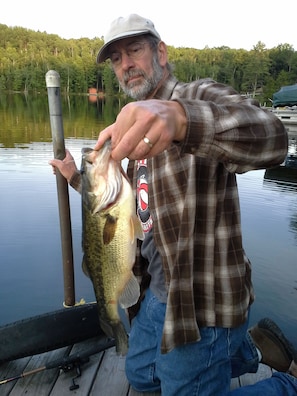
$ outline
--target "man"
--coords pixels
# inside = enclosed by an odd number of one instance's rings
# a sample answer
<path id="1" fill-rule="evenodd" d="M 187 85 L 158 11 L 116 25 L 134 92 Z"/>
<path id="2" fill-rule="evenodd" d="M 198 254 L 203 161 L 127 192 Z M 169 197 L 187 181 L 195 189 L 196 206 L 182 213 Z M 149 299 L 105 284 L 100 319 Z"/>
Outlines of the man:
<path id="1" fill-rule="evenodd" d="M 137 194 L 138 212 L 145 234 L 134 269 L 144 292 L 138 306 L 130 310 L 132 321 L 126 365 L 127 378 L 133 387 L 140 392 L 161 391 L 163 395 L 228 395 L 231 377 L 247 372 L 257 372 L 259 360 L 284 373 L 277 373 L 270 379 L 255 385 L 252 389 L 242 388 L 234 392 L 255 395 L 258 390 L 262 393 L 296 395 L 297 382 L 293 348 L 276 325 L 269 319 L 263 320 L 247 332 L 249 311 L 254 298 L 251 280 L 251 267 L 242 245 L 236 173 L 279 165 L 287 154 L 287 135 L 281 122 L 272 113 L 262 110 L 256 101 L 244 98 L 232 89 L 209 79 L 203 79 L 187 84 L 179 82 L 173 77 L 168 61 L 166 46 L 150 20 L 133 14 L 125 18 L 119 18 L 112 23 L 97 57 L 99 63 L 109 59 L 123 91 L 135 100 L 124 107 L 113 124 L 100 133 L 95 149 L 100 149 L 107 138 L 112 140 L 112 155 L 115 160 L 130 159 L 128 173 Z M 64 161 L 52 160 L 51 164 L 59 169 L 73 187 L 79 190 L 80 176 L 68 151 Z"/>

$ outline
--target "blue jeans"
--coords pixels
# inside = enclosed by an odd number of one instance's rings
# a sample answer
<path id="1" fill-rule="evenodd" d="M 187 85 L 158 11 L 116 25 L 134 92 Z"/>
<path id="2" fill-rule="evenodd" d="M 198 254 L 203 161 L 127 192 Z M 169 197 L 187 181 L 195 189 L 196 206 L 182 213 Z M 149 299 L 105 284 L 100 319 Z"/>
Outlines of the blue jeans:
<path id="1" fill-rule="evenodd" d="M 258 354 L 247 330 L 248 321 L 243 325 L 235 329 L 213 328 L 201 328 L 201 341 L 178 347 L 166 354 L 160 354 L 160 347 L 166 306 L 155 297 L 149 289 L 147 291 L 139 312 L 133 321 L 131 328 L 128 353 L 126 359 L 126 375 L 132 387 L 139 392 L 151 392 L 160 390 L 163 396 L 204 396 L 267 395 L 271 396 L 290 395 L 297 395 L 297 379 L 285 373 L 276 373 L 269 379 L 260 382 L 252 386 L 243 387 L 230 392 L 230 378 L 249 372 L 256 372 L 258 368 Z"/>

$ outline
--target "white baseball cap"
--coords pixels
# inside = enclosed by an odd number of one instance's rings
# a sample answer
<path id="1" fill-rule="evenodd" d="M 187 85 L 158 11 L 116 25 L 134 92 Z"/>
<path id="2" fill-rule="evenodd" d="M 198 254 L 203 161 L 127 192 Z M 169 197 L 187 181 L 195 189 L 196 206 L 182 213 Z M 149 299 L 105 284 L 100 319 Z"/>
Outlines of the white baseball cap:
<path id="1" fill-rule="evenodd" d="M 105 61 L 108 57 L 108 47 L 116 41 L 127 37 L 131 37 L 140 35 L 145 34 L 150 34 L 156 37 L 160 40 L 162 39 L 159 34 L 156 30 L 151 20 L 142 17 L 136 14 L 131 14 L 126 17 L 120 17 L 113 21 L 108 31 L 104 37 L 104 44 L 99 51 L 97 58 L 97 63 L 101 63 Z"/>

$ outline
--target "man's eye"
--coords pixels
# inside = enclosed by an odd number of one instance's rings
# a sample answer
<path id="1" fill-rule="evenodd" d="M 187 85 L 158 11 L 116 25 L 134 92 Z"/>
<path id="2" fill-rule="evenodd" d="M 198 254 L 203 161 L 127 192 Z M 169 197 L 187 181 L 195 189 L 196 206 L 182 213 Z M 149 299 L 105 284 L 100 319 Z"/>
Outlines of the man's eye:
<path id="1" fill-rule="evenodd" d="M 131 51 L 132 52 L 135 54 L 137 54 L 141 49 L 141 47 L 139 46 L 132 48 Z"/>
<path id="2" fill-rule="evenodd" d="M 111 54 L 110 58 L 112 63 L 116 63 L 120 61 L 120 54 L 116 53 L 112 53 L 114 54 Z"/>

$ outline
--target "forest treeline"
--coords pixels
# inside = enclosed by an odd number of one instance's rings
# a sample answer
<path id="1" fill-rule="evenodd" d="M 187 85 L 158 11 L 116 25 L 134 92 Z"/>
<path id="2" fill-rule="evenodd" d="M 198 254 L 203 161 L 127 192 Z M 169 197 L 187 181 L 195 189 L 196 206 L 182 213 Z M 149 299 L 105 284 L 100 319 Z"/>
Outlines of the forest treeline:
<path id="1" fill-rule="evenodd" d="M 57 35 L 44 32 L 38 32 L 20 27 L 9 27 L 0 23 L 0 92 L 46 92 L 45 75 L 48 70 L 56 70 L 61 76 L 61 91 L 68 93 L 87 93 L 89 88 L 94 88 L 106 95 L 112 95 L 120 93 L 116 79 L 108 62 L 100 65 L 96 64 L 96 56 L 103 43 L 103 38 L 62 39 Z M 297 53 L 291 45 L 287 43 L 282 44 L 270 49 L 266 48 L 265 44 L 260 41 L 254 45 L 253 50 L 233 49 L 224 46 L 220 47 L 199 49 L 168 46 L 169 61 L 173 66 L 175 76 L 181 81 L 189 82 L 199 78 L 210 77 L 217 81 L 233 86 L 238 92 L 255 97 L 264 105 L 270 105 L 273 93 L 279 90 L 281 86 L 295 84 L 297 80 Z"/>

